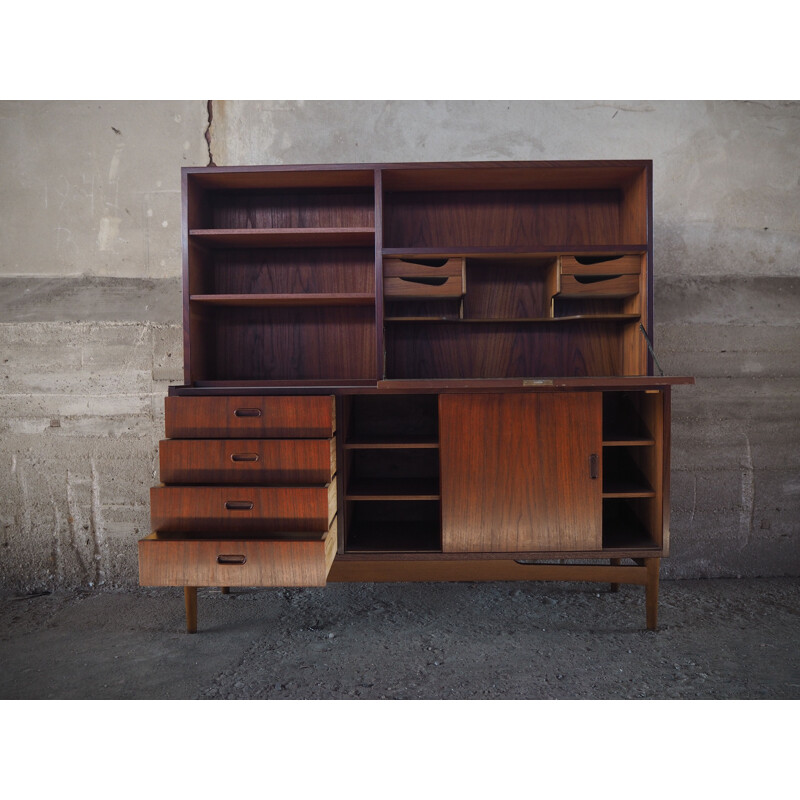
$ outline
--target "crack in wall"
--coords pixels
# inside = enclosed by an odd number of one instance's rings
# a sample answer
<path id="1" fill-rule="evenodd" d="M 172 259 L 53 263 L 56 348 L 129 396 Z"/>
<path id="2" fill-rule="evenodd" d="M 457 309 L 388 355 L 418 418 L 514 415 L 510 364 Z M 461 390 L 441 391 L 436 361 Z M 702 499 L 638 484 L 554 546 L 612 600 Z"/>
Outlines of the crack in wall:
<path id="1" fill-rule="evenodd" d="M 205 138 L 207 145 L 209 159 L 208 166 L 212 167 L 216 165 L 214 161 L 212 152 L 211 129 L 213 118 L 213 100 L 207 100 L 207 116 L 208 122 L 205 133 Z"/>

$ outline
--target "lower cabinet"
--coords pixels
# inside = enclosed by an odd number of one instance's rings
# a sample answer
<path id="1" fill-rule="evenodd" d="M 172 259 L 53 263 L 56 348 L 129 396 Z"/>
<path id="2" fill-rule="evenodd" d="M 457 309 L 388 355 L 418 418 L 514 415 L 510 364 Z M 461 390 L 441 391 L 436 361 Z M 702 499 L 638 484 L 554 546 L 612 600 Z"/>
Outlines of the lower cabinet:
<path id="1" fill-rule="evenodd" d="M 655 628 L 659 559 L 668 552 L 669 387 L 654 389 L 472 391 L 354 392 L 340 396 L 170 397 L 167 404 L 167 439 L 160 443 L 161 485 L 151 490 L 151 534 L 139 542 L 140 584 L 150 586 L 185 586 L 188 631 L 196 630 L 196 586 L 323 586 L 329 580 L 583 580 L 646 585 L 648 627 Z"/>

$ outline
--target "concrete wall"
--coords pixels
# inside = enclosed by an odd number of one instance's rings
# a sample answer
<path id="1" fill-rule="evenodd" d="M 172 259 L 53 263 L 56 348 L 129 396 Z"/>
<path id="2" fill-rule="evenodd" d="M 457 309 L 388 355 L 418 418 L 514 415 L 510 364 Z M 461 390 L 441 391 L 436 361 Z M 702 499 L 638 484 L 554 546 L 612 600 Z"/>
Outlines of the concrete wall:
<path id="1" fill-rule="evenodd" d="M 0 586 L 16 589 L 136 584 L 136 539 L 148 531 L 148 487 L 157 480 L 157 443 L 163 431 L 163 400 L 168 384 L 181 382 L 179 166 L 242 164 L 521 159 L 653 158 L 655 173 L 655 333 L 657 357 L 667 374 L 695 374 L 698 385 L 674 390 L 672 552 L 664 570 L 667 577 L 800 575 L 800 115 L 798 102 L 214 102 L 210 121 L 206 101 L 131 103 L 0 103 L 0 158 L 4 166 L 0 201 Z"/>

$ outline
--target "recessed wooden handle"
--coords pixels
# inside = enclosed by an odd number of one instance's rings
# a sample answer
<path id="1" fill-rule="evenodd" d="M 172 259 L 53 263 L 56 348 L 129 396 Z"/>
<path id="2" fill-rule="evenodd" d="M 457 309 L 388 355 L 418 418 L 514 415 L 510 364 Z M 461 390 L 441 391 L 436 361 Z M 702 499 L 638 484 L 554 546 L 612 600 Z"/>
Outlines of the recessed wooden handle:
<path id="1" fill-rule="evenodd" d="M 244 565 L 247 560 L 246 555 L 242 554 L 226 554 L 226 555 L 217 555 L 217 563 L 221 565 Z"/>
<path id="2" fill-rule="evenodd" d="M 255 408 L 236 408 L 233 414 L 237 417 L 261 417 L 262 413 L 261 409 Z"/>
<path id="3" fill-rule="evenodd" d="M 225 506 L 226 510 L 252 510 L 254 505 L 253 501 L 226 501 Z"/>
<path id="4" fill-rule="evenodd" d="M 257 462 L 259 458 L 258 454 L 254 453 L 235 453 L 231 455 L 231 460 L 234 462 Z"/>
<path id="5" fill-rule="evenodd" d="M 598 455 L 593 453 L 590 457 L 590 475 L 591 479 L 597 479 L 599 475 L 598 466 Z"/>

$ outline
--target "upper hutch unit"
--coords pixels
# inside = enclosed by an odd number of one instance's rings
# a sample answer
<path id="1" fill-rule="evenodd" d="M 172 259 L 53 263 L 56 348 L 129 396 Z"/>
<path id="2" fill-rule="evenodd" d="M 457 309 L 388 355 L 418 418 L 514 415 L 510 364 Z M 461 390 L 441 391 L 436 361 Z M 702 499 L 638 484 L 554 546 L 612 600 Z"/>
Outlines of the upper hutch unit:
<path id="1" fill-rule="evenodd" d="M 648 627 L 656 627 L 659 562 L 668 553 L 670 385 L 693 380 L 653 375 L 652 168 L 651 161 L 573 161 L 184 168 L 183 173 L 184 386 L 170 388 L 166 408 L 167 438 L 160 447 L 162 485 L 152 490 L 152 534 L 140 543 L 141 583 L 185 586 L 189 630 L 195 629 L 197 585 L 319 585 L 328 580 L 457 580 L 514 579 L 593 580 L 646 585 Z"/>

